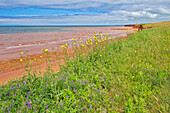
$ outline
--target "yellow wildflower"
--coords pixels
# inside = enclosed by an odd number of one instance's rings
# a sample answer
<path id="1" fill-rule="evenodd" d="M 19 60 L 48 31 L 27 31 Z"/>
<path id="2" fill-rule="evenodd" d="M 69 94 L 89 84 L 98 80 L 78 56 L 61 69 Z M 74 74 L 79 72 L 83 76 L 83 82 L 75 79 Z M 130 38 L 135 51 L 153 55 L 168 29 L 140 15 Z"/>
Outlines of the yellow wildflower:
<path id="1" fill-rule="evenodd" d="M 68 44 L 66 42 L 65 46 L 66 48 Z"/>
<path id="2" fill-rule="evenodd" d="M 37 59 L 34 59 L 35 62 Z"/>
<path id="3" fill-rule="evenodd" d="M 135 52 L 136 54 L 136 49 Z"/>
<path id="4" fill-rule="evenodd" d="M 39 57 L 42 58 L 42 56 Z"/>
<path id="5" fill-rule="evenodd" d="M 101 53 L 100 56 L 102 56 Z"/>
<path id="6" fill-rule="evenodd" d="M 19 53 L 22 55 L 23 55 L 23 52 Z"/>
<path id="7" fill-rule="evenodd" d="M 38 60 L 41 61 L 41 60 L 42 59 Z"/>
<path id="8" fill-rule="evenodd" d="M 84 56 L 84 53 L 83 54 Z"/>
<path id="9" fill-rule="evenodd" d="M 96 32 L 93 33 L 96 34 Z"/>
<path id="10" fill-rule="evenodd" d="M 92 39 L 89 40 L 92 41 Z"/>
<path id="11" fill-rule="evenodd" d="M 74 40 L 73 37 L 72 40 Z"/>
<path id="12" fill-rule="evenodd" d="M 41 49 L 41 51 L 44 51 L 44 49 Z"/>
<path id="13" fill-rule="evenodd" d="M 66 47 L 64 46 L 66 45 L 61 45 L 62 48 Z"/>
<path id="14" fill-rule="evenodd" d="M 91 46 L 93 44 L 91 41 Z"/>
<path id="15" fill-rule="evenodd" d="M 76 42 L 73 43 L 76 44 Z"/>
<path id="16" fill-rule="evenodd" d="M 105 33 L 108 34 L 108 32 Z"/>
<path id="17" fill-rule="evenodd" d="M 24 59 L 20 59 L 20 62 L 24 61 L 22 60 Z"/>
<path id="18" fill-rule="evenodd" d="M 45 49 L 45 52 L 48 52 L 48 49 Z"/>

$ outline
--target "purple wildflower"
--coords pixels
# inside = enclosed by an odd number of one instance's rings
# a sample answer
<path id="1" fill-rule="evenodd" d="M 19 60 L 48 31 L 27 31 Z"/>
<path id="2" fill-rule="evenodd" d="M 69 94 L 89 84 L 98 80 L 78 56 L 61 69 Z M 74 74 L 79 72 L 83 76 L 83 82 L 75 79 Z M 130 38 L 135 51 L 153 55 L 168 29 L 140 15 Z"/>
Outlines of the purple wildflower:
<path id="1" fill-rule="evenodd" d="M 62 102 L 60 105 L 62 106 Z"/>
<path id="2" fill-rule="evenodd" d="M 48 104 L 46 107 L 47 110 L 48 106 Z"/>
<path id="3" fill-rule="evenodd" d="M 61 77 L 63 77 L 63 74 L 61 74 Z"/>
<path id="4" fill-rule="evenodd" d="M 38 110 L 38 106 L 36 109 Z"/>
<path id="5" fill-rule="evenodd" d="M 169 77 L 167 77 L 167 80 L 169 80 Z"/>
<path id="6" fill-rule="evenodd" d="M 97 90 L 100 91 L 100 89 Z"/>
<path id="7" fill-rule="evenodd" d="M 8 106 L 7 109 L 8 113 L 10 110 Z"/>
<path id="8" fill-rule="evenodd" d="M 46 82 L 46 85 L 48 85 L 48 82 Z"/>
<path id="9" fill-rule="evenodd" d="M 58 106 L 57 102 L 56 105 Z"/>
<path id="10" fill-rule="evenodd" d="M 15 86 L 13 84 L 13 88 L 15 91 Z"/>
<path id="11" fill-rule="evenodd" d="M 97 89 L 95 89 L 95 92 L 97 92 Z"/>
<path id="12" fill-rule="evenodd" d="M 44 105 L 44 103 L 41 104 Z"/>
<path id="13" fill-rule="evenodd" d="M 16 96 L 16 94 L 13 95 Z"/>
<path id="14" fill-rule="evenodd" d="M 67 97 L 68 98 L 69 98 L 68 94 Z"/>
<path id="15" fill-rule="evenodd" d="M 95 84 L 92 84 L 92 88 L 94 85 Z"/>
<path id="16" fill-rule="evenodd" d="M 106 75 L 105 77 L 102 79 L 106 79 Z"/>
<path id="17" fill-rule="evenodd" d="M 74 102 L 74 107 L 76 105 Z"/>
<path id="18" fill-rule="evenodd" d="M 92 106 L 90 103 L 90 108 L 91 110 Z"/>
<path id="19" fill-rule="evenodd" d="M 23 83 L 24 84 L 26 84 L 25 80 Z"/>

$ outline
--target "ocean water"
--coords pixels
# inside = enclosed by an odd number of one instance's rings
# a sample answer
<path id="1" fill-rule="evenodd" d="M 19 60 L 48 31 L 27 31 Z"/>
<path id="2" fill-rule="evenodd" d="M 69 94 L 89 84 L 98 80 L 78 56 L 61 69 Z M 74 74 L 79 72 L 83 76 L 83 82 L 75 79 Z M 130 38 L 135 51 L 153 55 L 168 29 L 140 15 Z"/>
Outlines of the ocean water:
<path id="1" fill-rule="evenodd" d="M 65 30 L 65 28 L 72 27 L 99 27 L 114 26 L 112 25 L 89 25 L 91 26 L 87 25 L 88 26 L 84 25 L 84 26 L 79 25 L 77 26 L 0 26 L 0 34 L 8 34 L 21 33 L 25 33 L 40 32 L 65 32 L 76 31 L 74 30 Z M 121 26 L 119 25 L 113 25 L 116 26 Z"/>
<path id="2" fill-rule="evenodd" d="M 40 32 L 57 32 L 68 31 L 72 31 L 70 30 L 64 30 L 65 27 L 0 27 L 0 34 L 8 34 L 21 33 L 25 33 Z"/>

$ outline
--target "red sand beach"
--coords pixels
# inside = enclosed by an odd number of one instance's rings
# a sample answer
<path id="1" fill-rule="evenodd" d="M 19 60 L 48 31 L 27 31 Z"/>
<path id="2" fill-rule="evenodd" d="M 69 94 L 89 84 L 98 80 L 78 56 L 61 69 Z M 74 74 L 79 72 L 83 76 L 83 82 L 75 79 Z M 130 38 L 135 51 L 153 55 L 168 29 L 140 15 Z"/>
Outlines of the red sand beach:
<path id="1" fill-rule="evenodd" d="M 68 30 L 73 30 L 75 31 L 65 32 L 46 32 L 28 33 L 8 34 L 0 34 L 0 82 L 1 84 L 4 80 L 6 84 L 6 82 L 11 79 L 17 78 L 21 75 L 27 73 L 24 71 L 25 67 L 24 64 L 18 64 L 20 63 L 18 59 L 20 56 L 20 52 L 24 52 L 28 49 L 28 55 L 34 55 L 42 53 L 41 49 L 43 48 L 51 50 L 51 48 L 55 48 L 59 47 L 59 45 L 71 42 L 72 37 L 73 38 L 75 39 L 79 38 L 83 39 L 92 38 L 94 32 L 98 32 L 96 33 L 102 32 L 104 35 L 107 31 L 111 38 L 114 38 L 120 36 L 126 36 L 126 30 L 131 30 L 128 32 L 134 32 L 134 29 L 131 27 L 71 27 L 67 28 L 64 29 Z M 45 70 L 45 66 L 46 65 L 42 64 L 42 69 L 44 68 Z"/>

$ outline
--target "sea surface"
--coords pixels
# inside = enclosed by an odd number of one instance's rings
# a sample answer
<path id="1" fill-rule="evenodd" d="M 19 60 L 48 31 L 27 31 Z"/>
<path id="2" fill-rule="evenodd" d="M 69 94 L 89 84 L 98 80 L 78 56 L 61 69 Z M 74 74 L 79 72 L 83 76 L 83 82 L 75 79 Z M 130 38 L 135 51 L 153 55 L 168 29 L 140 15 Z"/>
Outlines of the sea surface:
<path id="1" fill-rule="evenodd" d="M 0 34 L 9 34 L 22 33 L 26 33 L 41 32 L 66 32 L 77 31 L 75 30 L 67 30 L 64 28 L 75 27 L 106 27 L 113 26 L 111 27 L 117 26 L 119 25 L 113 25 L 115 26 L 111 25 L 78 25 L 76 26 L 0 26 Z"/>

